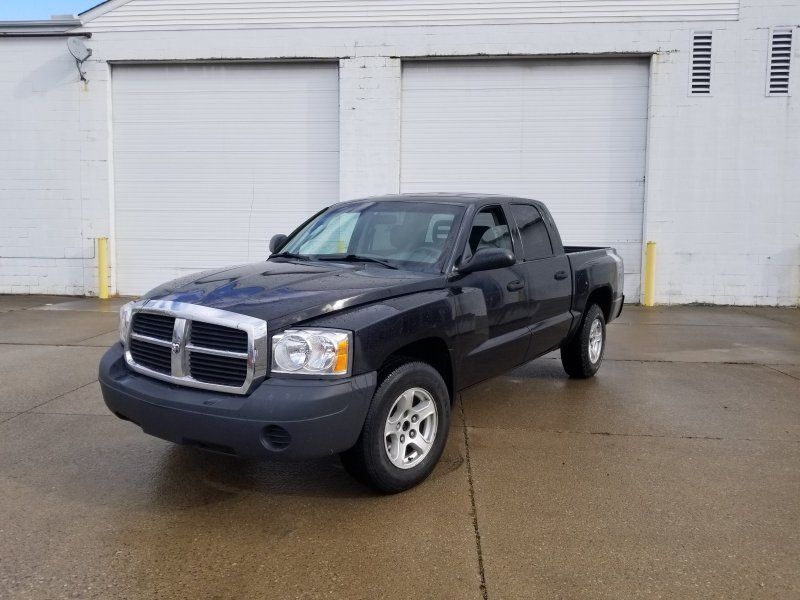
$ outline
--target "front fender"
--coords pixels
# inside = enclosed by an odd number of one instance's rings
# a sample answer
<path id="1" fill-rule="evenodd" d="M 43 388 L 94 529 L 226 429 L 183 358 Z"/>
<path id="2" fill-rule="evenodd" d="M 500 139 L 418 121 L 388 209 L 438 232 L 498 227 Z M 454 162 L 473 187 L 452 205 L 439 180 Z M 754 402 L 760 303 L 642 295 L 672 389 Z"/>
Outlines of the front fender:
<path id="1" fill-rule="evenodd" d="M 406 295 L 359 307 L 309 321 L 302 324 L 306 326 L 333 327 L 354 331 L 354 351 L 353 374 L 359 374 L 378 370 L 387 358 L 401 348 L 427 338 L 438 338 L 444 341 L 452 358 L 452 344 L 457 334 L 459 325 L 454 301 L 449 290 L 443 289 Z"/>

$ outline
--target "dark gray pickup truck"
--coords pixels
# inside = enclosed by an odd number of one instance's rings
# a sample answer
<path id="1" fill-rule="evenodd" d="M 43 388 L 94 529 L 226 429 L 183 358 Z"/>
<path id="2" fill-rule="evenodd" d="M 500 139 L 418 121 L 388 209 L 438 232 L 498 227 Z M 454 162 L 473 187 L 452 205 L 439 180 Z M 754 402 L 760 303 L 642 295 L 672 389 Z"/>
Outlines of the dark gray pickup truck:
<path id="1" fill-rule="evenodd" d="M 99 376 L 105 402 L 113 413 L 159 438 L 240 457 L 303 459 L 339 453 L 350 474 L 384 492 L 398 492 L 424 481 L 439 460 L 448 434 L 452 404 L 458 391 L 560 347 L 563 366 L 570 377 L 593 377 L 602 362 L 608 323 L 620 314 L 623 304 L 623 262 L 612 248 L 565 248 L 549 212 L 540 202 L 512 197 L 462 194 L 420 194 L 378 197 L 335 204 L 310 218 L 289 236 L 275 236 L 270 243 L 271 256 L 264 262 L 197 274 L 162 285 L 121 309 L 120 340 L 102 358 Z"/>

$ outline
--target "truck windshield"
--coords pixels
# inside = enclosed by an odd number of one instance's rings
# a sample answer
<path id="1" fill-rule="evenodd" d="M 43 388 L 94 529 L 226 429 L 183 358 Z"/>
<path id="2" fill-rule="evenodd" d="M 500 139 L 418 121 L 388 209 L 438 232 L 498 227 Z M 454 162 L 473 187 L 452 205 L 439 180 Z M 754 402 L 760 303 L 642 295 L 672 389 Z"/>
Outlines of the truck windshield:
<path id="1" fill-rule="evenodd" d="M 406 201 L 365 202 L 336 205 L 312 220 L 291 236 L 276 255 L 317 260 L 342 260 L 371 262 L 408 270 L 434 271 L 440 268 L 460 223 L 464 210 L 460 205 Z"/>

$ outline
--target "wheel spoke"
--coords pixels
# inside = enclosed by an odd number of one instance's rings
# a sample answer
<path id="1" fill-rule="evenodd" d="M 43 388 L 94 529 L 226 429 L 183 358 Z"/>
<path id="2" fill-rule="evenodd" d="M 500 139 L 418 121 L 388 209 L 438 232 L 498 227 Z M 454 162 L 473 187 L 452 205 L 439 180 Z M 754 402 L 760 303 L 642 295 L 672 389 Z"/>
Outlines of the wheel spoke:
<path id="1" fill-rule="evenodd" d="M 396 412 L 400 414 L 412 408 L 414 393 L 413 389 L 407 390 L 400 396 L 396 402 L 397 407 Z"/>
<path id="2" fill-rule="evenodd" d="M 387 420 L 384 431 L 384 437 L 396 434 L 399 430 L 398 425 L 399 419 L 395 419 L 393 420 Z"/>
<path id="3" fill-rule="evenodd" d="M 436 413 L 436 408 L 434 403 L 431 399 L 423 402 L 412 408 L 412 415 L 416 415 L 418 419 L 418 425 L 423 421 L 432 415 Z"/>
<path id="4" fill-rule="evenodd" d="M 425 456 L 430 449 L 432 444 L 420 435 L 418 435 L 414 438 L 409 440 L 407 445 L 415 448 L 418 452 L 420 458 Z"/>
<path id="5" fill-rule="evenodd" d="M 388 444 L 386 450 L 390 461 L 397 466 L 401 466 L 405 451 L 405 444 L 400 442 L 400 435 L 396 432 L 386 436 L 388 439 Z"/>

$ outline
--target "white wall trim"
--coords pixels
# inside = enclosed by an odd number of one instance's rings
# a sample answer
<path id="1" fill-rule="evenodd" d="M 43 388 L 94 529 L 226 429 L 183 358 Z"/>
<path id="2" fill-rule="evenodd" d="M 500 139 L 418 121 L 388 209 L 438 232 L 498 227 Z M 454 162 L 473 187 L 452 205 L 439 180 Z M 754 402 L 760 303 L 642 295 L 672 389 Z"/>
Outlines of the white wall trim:
<path id="1" fill-rule="evenodd" d="M 111 271 L 110 284 L 112 294 L 117 295 L 117 276 L 116 231 L 115 181 L 114 165 L 113 124 L 113 111 L 114 107 L 112 102 L 113 68 L 111 63 L 107 63 L 108 81 L 106 88 L 107 116 L 107 152 L 108 178 L 109 244 L 109 267 Z"/>
<path id="2" fill-rule="evenodd" d="M 651 162 L 652 158 L 651 148 L 653 132 L 652 128 L 653 118 L 653 112 L 652 108 L 655 91 L 656 74 L 660 64 L 660 53 L 654 53 L 651 57 L 649 68 L 648 99 L 645 150 L 645 166 L 644 171 L 645 175 L 642 224 L 642 244 L 640 278 L 640 298 L 643 299 L 646 273 L 646 265 L 645 256 L 647 244 L 650 239 L 649 213 L 648 209 L 650 204 L 650 183 L 652 166 Z"/>

